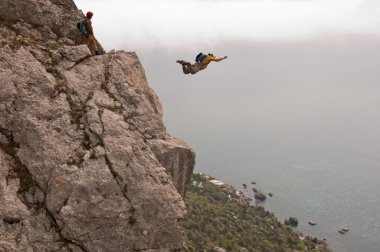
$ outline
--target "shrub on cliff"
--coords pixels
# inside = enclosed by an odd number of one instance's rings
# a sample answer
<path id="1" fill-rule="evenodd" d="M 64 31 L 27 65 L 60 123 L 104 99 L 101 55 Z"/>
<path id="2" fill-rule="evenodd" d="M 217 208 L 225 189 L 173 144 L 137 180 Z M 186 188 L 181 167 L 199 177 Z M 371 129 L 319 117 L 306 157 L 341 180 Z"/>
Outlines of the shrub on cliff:
<path id="1" fill-rule="evenodd" d="M 274 215 L 266 211 L 261 207 L 255 207 L 242 203 L 239 196 L 228 186 L 219 186 L 210 182 L 207 176 L 200 174 L 194 174 L 185 201 L 188 209 L 188 213 L 186 217 L 182 222 L 181 226 L 188 244 L 190 251 L 212 251 L 214 247 L 222 247 L 229 251 L 240 251 L 243 247 L 251 251 L 324 251 L 316 248 L 314 244 L 308 241 L 303 241 L 289 228 L 278 222 Z"/>

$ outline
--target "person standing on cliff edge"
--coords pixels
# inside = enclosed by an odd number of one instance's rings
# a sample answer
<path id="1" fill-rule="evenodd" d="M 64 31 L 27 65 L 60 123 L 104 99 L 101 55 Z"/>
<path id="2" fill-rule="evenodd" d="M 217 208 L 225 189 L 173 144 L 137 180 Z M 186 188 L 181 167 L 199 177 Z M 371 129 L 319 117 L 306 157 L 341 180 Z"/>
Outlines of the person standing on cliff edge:
<path id="1" fill-rule="evenodd" d="M 208 64 L 212 61 L 218 62 L 223 60 L 227 58 L 227 56 L 225 56 L 222 58 L 216 58 L 213 54 L 209 53 L 207 55 L 202 53 L 199 53 L 196 57 L 196 63 L 192 64 L 183 60 L 177 60 L 176 62 L 182 65 L 182 67 L 184 74 L 190 74 L 188 73 L 194 74 L 198 72 L 207 68 Z"/>
<path id="2" fill-rule="evenodd" d="M 90 10 L 88 13 L 87 11 L 86 18 L 83 20 L 84 24 L 84 29 L 82 29 L 82 44 L 87 44 L 90 50 L 92 55 L 99 55 L 99 53 L 96 40 L 95 39 L 93 31 L 92 22 L 91 20 L 93 16 L 93 14 Z"/>

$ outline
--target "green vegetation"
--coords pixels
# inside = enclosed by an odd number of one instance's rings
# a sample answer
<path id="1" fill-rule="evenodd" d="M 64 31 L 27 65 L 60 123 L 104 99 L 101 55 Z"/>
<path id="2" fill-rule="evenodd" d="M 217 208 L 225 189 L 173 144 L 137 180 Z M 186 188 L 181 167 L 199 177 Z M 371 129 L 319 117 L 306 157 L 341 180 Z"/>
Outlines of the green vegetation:
<path id="1" fill-rule="evenodd" d="M 47 66 L 46 69 L 47 72 L 53 74 L 59 73 L 58 72 L 56 68 L 51 66 Z"/>
<path id="2" fill-rule="evenodd" d="M 188 209 L 188 213 L 185 219 L 181 223 L 181 227 L 190 250 L 191 251 L 211 251 L 215 247 L 221 247 L 229 251 L 240 251 L 244 248 L 248 251 L 266 252 L 281 251 L 328 251 L 322 246 L 317 246 L 318 240 L 301 240 L 298 235 L 289 228 L 278 222 L 274 215 L 266 211 L 261 207 L 253 207 L 243 201 L 245 199 L 235 193 L 235 189 L 229 186 L 218 186 L 210 182 L 207 176 L 200 174 L 193 174 L 192 182 L 189 187 L 185 201 Z"/>

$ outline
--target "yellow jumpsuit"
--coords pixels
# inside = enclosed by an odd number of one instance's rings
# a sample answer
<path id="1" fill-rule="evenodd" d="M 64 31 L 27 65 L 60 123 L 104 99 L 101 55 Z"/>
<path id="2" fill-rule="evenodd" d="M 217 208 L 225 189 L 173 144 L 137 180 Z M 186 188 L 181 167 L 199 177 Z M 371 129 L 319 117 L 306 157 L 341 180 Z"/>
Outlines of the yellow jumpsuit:
<path id="1" fill-rule="evenodd" d="M 208 64 L 212 61 L 218 62 L 224 59 L 225 58 L 218 58 L 208 55 L 199 63 L 190 64 L 190 63 L 182 65 L 183 69 L 183 72 L 186 74 L 190 74 L 188 73 L 194 74 L 198 72 L 207 68 Z"/>

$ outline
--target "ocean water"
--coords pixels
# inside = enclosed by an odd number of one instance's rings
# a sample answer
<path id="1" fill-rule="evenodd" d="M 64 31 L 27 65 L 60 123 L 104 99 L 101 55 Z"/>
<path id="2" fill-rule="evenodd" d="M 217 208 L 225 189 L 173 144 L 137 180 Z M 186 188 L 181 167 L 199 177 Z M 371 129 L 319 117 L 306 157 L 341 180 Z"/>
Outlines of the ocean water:
<path id="1" fill-rule="evenodd" d="M 350 145 L 343 145 L 338 149 L 337 145 L 328 144 L 325 149 L 314 148 L 308 144 L 304 146 L 288 148 L 284 145 L 279 147 L 275 142 L 272 147 L 249 143 L 247 139 L 242 139 L 236 143 L 234 138 L 233 142 L 226 141 L 225 145 L 207 146 L 204 150 L 207 154 L 205 160 L 200 159 L 204 156 L 198 154 L 198 165 L 196 170 L 210 174 L 227 183 L 233 184 L 252 198 L 254 195 L 251 189 L 254 187 L 265 192 L 272 192 L 274 196 L 267 199 L 262 205 L 268 210 L 275 213 L 280 221 L 291 216 L 299 218 L 298 231 L 321 239 L 326 238 L 333 251 L 369 251 L 373 252 L 380 251 L 380 197 L 379 188 L 380 176 L 378 170 L 379 159 L 377 153 L 362 152 L 360 156 L 352 151 Z M 351 230 L 344 235 L 337 232 L 344 227 Z M 307 223 L 310 219 L 317 222 L 317 226 L 311 226 Z M 331 156 L 332 149 L 341 153 L 337 156 Z M 248 188 L 243 190 L 242 183 L 248 184 Z M 246 141 L 247 145 L 239 145 Z M 251 185 L 252 180 L 257 185 Z M 201 143 L 200 150 L 204 147 Z"/>
<path id="2" fill-rule="evenodd" d="M 211 48 L 216 55 L 229 55 L 228 60 L 212 64 L 204 71 L 194 76 L 182 74 L 180 66 L 174 62 L 178 58 L 191 59 L 193 52 L 170 49 L 147 52 L 140 55 L 150 84 L 157 93 L 163 105 L 164 119 L 168 132 L 190 144 L 197 155 L 196 172 L 204 172 L 238 188 L 253 198 L 251 181 L 256 182 L 255 188 L 274 195 L 263 203 L 266 209 L 274 213 L 282 221 L 290 216 L 299 218 L 298 231 L 320 239 L 325 238 L 332 249 L 337 252 L 380 252 L 380 72 L 377 68 L 380 63 L 380 42 L 378 38 L 361 38 L 353 39 L 343 38 L 317 42 L 246 44 L 226 44 Z M 342 228 L 349 228 L 349 232 L 343 235 L 337 232 Z M 309 226 L 308 220 L 316 220 L 317 226 Z M 242 188 L 243 182 L 248 185 L 247 191 Z"/>
<path id="3" fill-rule="evenodd" d="M 255 136 L 251 131 L 244 131 L 232 132 L 227 130 L 222 132 L 211 131 L 201 137 L 190 137 L 185 134 L 181 137 L 192 145 L 197 154 L 196 172 L 204 172 L 236 187 L 252 198 L 254 197 L 252 189 L 254 187 L 267 193 L 272 192 L 274 197 L 268 197 L 262 205 L 269 211 L 274 212 L 278 219 L 282 221 L 290 216 L 299 218 L 299 225 L 297 230 L 305 234 L 321 239 L 325 238 L 332 249 L 337 252 L 352 252 L 361 251 L 376 252 L 380 251 L 380 176 L 379 167 L 380 161 L 378 137 L 362 142 L 357 139 L 336 139 L 336 132 L 317 136 L 307 133 L 302 134 L 298 131 L 294 132 L 279 132 L 264 136 Z M 349 232 L 343 235 L 337 232 L 342 228 L 349 228 Z M 310 219 L 317 222 L 317 226 L 311 226 L 307 223 Z M 243 183 L 248 185 L 247 189 L 242 188 Z M 250 184 L 254 181 L 255 185 Z"/>

